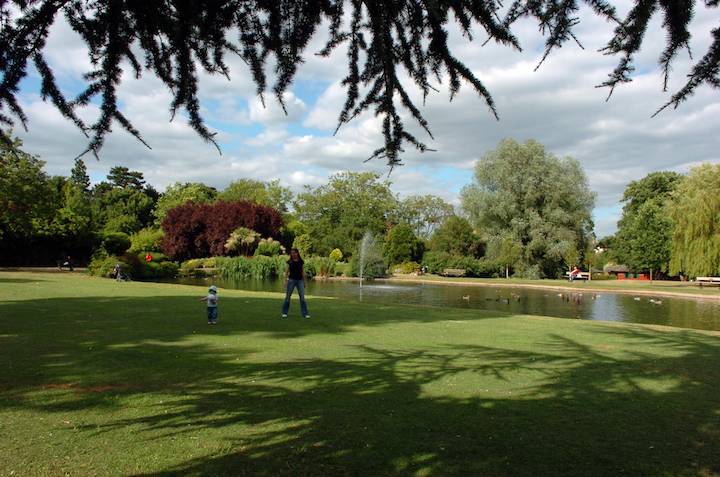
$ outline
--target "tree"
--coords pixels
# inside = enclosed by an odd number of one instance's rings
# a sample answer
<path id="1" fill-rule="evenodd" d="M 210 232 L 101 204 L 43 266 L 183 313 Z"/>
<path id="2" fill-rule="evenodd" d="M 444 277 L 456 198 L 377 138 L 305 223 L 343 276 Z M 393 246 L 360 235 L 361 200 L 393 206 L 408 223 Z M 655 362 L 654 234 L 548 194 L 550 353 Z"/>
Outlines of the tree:
<path id="1" fill-rule="evenodd" d="M 265 237 L 277 236 L 282 225 L 282 219 L 277 211 L 269 207 L 245 201 L 237 202 L 218 201 L 212 204 L 202 204 L 186 203 L 169 210 L 161 226 L 165 234 L 163 238 L 163 251 L 174 260 L 226 255 L 225 246 L 233 231 L 240 227 L 250 229 Z"/>
<path id="2" fill-rule="evenodd" d="M 163 233 L 160 229 L 152 227 L 147 227 L 137 232 L 130 236 L 131 244 L 129 251 L 133 253 L 148 252 L 162 252 L 162 245 Z"/>
<path id="3" fill-rule="evenodd" d="M 632 234 L 629 240 L 629 249 L 627 265 L 631 268 L 637 270 L 649 270 L 652 281 L 654 271 L 667 272 L 669 267 L 671 246 L 670 235 L 672 231 L 672 223 L 665 208 L 663 203 L 655 199 L 645 201 L 637 210 L 633 217 L 632 223 L 626 228 L 626 233 Z"/>
<path id="4" fill-rule="evenodd" d="M 292 244 L 292 248 L 297 248 L 302 257 L 303 256 L 308 258 L 313 250 L 312 240 L 309 234 L 305 233 L 296 236 Z"/>
<path id="5" fill-rule="evenodd" d="M 509 234 L 504 236 L 494 236 L 489 248 L 492 251 L 491 258 L 499 264 L 502 264 L 505 268 L 505 277 L 509 279 L 509 272 L 510 268 L 514 268 L 518 262 L 522 259 L 522 244 Z"/>
<path id="6" fill-rule="evenodd" d="M 115 166 L 110 169 L 107 179 L 112 186 L 123 189 L 132 189 L 138 191 L 142 190 L 145 183 L 143 173 L 136 171 L 130 171 L 127 167 L 119 166 Z"/>
<path id="7" fill-rule="evenodd" d="M 289 206 L 293 200 L 293 193 L 289 188 L 281 186 L 279 180 L 276 179 L 265 183 L 265 188 L 267 193 L 268 199 L 267 205 L 277 210 L 282 214 L 287 214 L 289 210 Z"/>
<path id="8" fill-rule="evenodd" d="M 535 276 L 556 277 L 562 275 L 568 264 L 569 259 L 580 256 L 587 247 L 593 227 L 591 216 L 594 203 L 594 194 L 590 191 L 586 177 L 578 162 L 571 158 L 559 159 L 545 151 L 543 145 L 531 140 L 522 144 L 510 139 L 501 142 L 497 149 L 486 154 L 475 166 L 475 182 L 463 188 L 461 195 L 462 208 L 469 214 L 471 224 L 477 229 L 482 230 L 491 244 L 500 244 L 507 235 L 522 248 L 522 259 L 516 263 L 516 272 L 528 277 Z"/>
<path id="9" fill-rule="evenodd" d="M 625 264 L 633 269 L 640 270 L 652 269 L 667 272 L 670 259 L 670 246 L 672 230 L 666 205 L 682 180 L 682 176 L 674 172 L 652 172 L 640 180 L 630 182 L 624 192 L 622 200 L 625 204 L 621 218 L 618 222 L 618 230 L 613 241 L 611 255 L 617 262 Z"/>
<path id="10" fill-rule="evenodd" d="M 672 273 L 681 273 L 691 276 L 720 276 L 720 164 L 703 164 L 692 169 L 689 174 L 678 187 L 669 206 L 670 216 L 673 223 L 670 269 Z"/>
<path id="11" fill-rule="evenodd" d="M 396 218 L 399 222 L 404 222 L 410 225 L 417 236 L 426 239 L 430 238 L 434 231 L 446 221 L 449 217 L 453 216 L 453 207 L 441 198 L 433 195 L 414 195 L 401 200 L 397 207 Z"/>
<path id="12" fill-rule="evenodd" d="M 408 261 L 420 261 L 422 257 L 424 247 L 422 242 L 415 235 L 409 224 L 401 223 L 394 226 L 388 233 L 385 239 L 383 253 L 389 264 L 398 264 Z"/>
<path id="13" fill-rule="evenodd" d="M 472 246 L 478 239 L 475 235 L 472 227 L 467 219 L 460 217 L 456 215 L 452 215 L 435 232 L 430 241 L 430 248 L 435 252 L 445 252 L 457 256 L 466 256 L 470 255 Z"/>
<path id="14" fill-rule="evenodd" d="M 55 214 L 53 220 L 53 224 L 57 229 L 54 233 L 65 237 L 67 241 L 78 240 L 86 240 L 91 236 L 94 231 L 94 224 L 91 204 L 87 196 L 88 192 L 82 188 L 82 186 L 75 183 L 72 179 L 63 186 L 63 197 L 62 206 Z"/>
<path id="15" fill-rule="evenodd" d="M 515 0 L 506 7 L 499 1 L 418 2 L 414 0 L 298 1 L 130 2 L 71 0 L 66 2 L 13 0 L 0 3 L 0 112 L 6 109 L 24 125 L 27 121 L 18 97 L 20 84 L 31 60 L 41 77 L 41 93 L 86 134 L 92 134 L 86 152 L 98 153 L 114 121 L 142 142 L 140 134 L 120 110 L 117 92 L 127 64 L 136 78 L 145 72 L 153 73 L 174 93 L 170 108 L 173 116 L 184 107 L 191 127 L 204 139 L 216 145 L 213 132 L 208 129 L 200 114 L 198 91 L 198 71 L 229 76 L 226 54 L 237 54 L 248 66 L 260 96 L 267 89 L 266 61 L 273 62 L 277 78 L 272 90 L 281 104 L 313 35 L 321 25 L 328 25 L 328 40 L 320 55 L 327 56 L 341 45 L 348 44 L 348 72 L 342 83 L 347 89 L 347 99 L 338 119 L 339 127 L 368 109 L 383 117 L 384 147 L 378 148 L 371 157 L 386 158 L 390 167 L 400 163 L 399 155 L 407 143 L 423 151 L 427 149 L 403 124 L 397 102 L 430 134 L 429 125 L 414 102 L 403 78 L 409 78 L 425 97 L 435 90 L 431 80 L 447 75 L 451 97 L 457 93 L 463 80 L 469 83 L 497 118 L 494 101 L 482 82 L 448 48 L 448 31 L 452 19 L 468 40 L 484 37 L 515 50 L 521 47 L 512 29 L 517 20 L 530 17 L 547 35 L 542 62 L 553 51 L 574 37 L 581 0 Z M 620 20 L 607 0 L 584 0 L 594 13 L 618 25 L 604 52 L 620 57 L 619 64 L 602 85 L 612 89 L 632 79 L 633 58 L 640 50 L 652 14 L 659 9 L 666 15 L 662 27 L 667 31 L 667 43 L 659 61 L 665 75 L 665 84 L 677 53 L 690 44 L 689 26 L 697 0 L 676 1 L 636 0 L 624 20 Z M 62 16 L 87 44 L 94 68 L 84 75 L 88 87 L 73 99 L 64 97 L 44 54 L 50 26 Z M 703 83 L 717 88 L 720 63 L 720 28 L 713 29 L 710 50 L 694 64 L 686 83 L 666 104 L 677 107 Z M 85 124 L 77 109 L 99 102 L 99 115 L 92 125 Z M 3 112 L 0 123 L 11 126 L 13 119 Z M 705 0 L 706 7 L 718 7 L 718 0 Z M 9 137 L 1 132 L 0 137 L 9 144 Z"/>
<path id="16" fill-rule="evenodd" d="M 16 138 L 11 146 L 0 143 L 0 263 L 22 265 L 48 265 L 55 262 L 59 255 L 71 253 L 76 259 L 89 255 L 94 242 L 92 216 L 88 199 L 79 187 L 62 177 L 48 177 L 43 170 L 44 161 L 21 150 L 22 142 Z"/>
<path id="17" fill-rule="evenodd" d="M 367 231 L 375 235 L 384 235 L 387 229 L 390 217 L 398 202 L 390 190 L 388 181 L 380 181 L 379 174 L 368 172 L 361 173 L 343 172 L 330 177 L 328 184 L 315 188 L 307 187 L 305 192 L 298 195 L 295 205 L 298 219 L 307 226 L 313 247 L 313 251 L 319 255 L 327 256 L 332 249 L 353 250 L 356 244 Z"/>
<path id="18" fill-rule="evenodd" d="M 188 182 L 184 184 L 177 182 L 175 184 L 168 186 L 164 193 L 160 197 L 157 202 L 154 212 L 155 220 L 156 224 L 161 224 L 170 209 L 188 202 L 192 202 L 198 204 L 210 203 L 216 200 L 217 196 L 217 190 L 202 183 L 194 183 Z"/>
<path id="19" fill-rule="evenodd" d="M 17 137 L 10 146 L 0 143 L 0 238 L 5 246 L 7 241 L 26 241 L 33 235 L 38 221 L 47 221 L 52 215 L 57 204 L 51 203 L 50 198 L 54 195 L 51 189 L 48 176 L 43 170 L 44 162 L 36 157 L 21 151 L 22 143 Z"/>
<path id="20" fill-rule="evenodd" d="M 245 178 L 241 178 L 230 183 L 223 191 L 218 194 L 218 199 L 229 201 L 237 201 L 241 200 L 259 203 L 267 205 L 268 199 L 265 184 L 261 181 Z"/>
<path id="21" fill-rule="evenodd" d="M 151 197 L 142 192 L 132 188 L 123 189 L 114 187 L 101 196 L 93 203 L 94 211 L 94 216 L 105 232 L 120 232 L 130 235 L 139 231 L 152 223 L 152 213 L 155 205 Z"/>
<path id="22" fill-rule="evenodd" d="M 242 178 L 232 182 L 218 195 L 218 199 L 229 201 L 247 200 L 260 204 L 272 207 L 282 213 L 288 213 L 288 205 L 292 200 L 293 195 L 289 188 L 283 187 L 277 179 L 269 182 L 264 182 L 246 178 Z"/>
<path id="23" fill-rule="evenodd" d="M 81 158 L 75 158 L 75 164 L 71 171 L 70 181 L 78 187 L 84 194 L 88 194 L 90 189 L 90 179 L 87 173 L 87 169 L 84 162 Z"/>
<path id="24" fill-rule="evenodd" d="M 637 212 L 642 205 L 649 200 L 655 200 L 659 202 L 663 202 L 670 198 L 683 178 L 681 174 L 670 171 L 662 171 L 650 173 L 640 180 L 630 182 L 624 191 L 622 200 L 625 204 L 623 208 L 623 215 L 631 215 Z"/>

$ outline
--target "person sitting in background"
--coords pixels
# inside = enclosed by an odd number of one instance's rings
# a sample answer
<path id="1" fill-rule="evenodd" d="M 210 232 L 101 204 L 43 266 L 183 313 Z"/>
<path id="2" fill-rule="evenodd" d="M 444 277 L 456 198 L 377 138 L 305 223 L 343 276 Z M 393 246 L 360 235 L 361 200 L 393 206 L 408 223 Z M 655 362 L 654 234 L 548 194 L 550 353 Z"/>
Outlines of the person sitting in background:
<path id="1" fill-rule="evenodd" d="M 69 271 L 73 271 L 74 270 L 73 263 L 72 259 L 70 255 L 67 255 L 64 259 L 60 259 L 58 262 L 58 270 L 62 270 L 63 267 L 68 267 Z"/>
<path id="2" fill-rule="evenodd" d="M 579 268 L 576 265 L 570 273 L 569 277 L 569 281 L 571 281 L 571 282 L 578 278 L 579 278 L 581 272 Z"/>

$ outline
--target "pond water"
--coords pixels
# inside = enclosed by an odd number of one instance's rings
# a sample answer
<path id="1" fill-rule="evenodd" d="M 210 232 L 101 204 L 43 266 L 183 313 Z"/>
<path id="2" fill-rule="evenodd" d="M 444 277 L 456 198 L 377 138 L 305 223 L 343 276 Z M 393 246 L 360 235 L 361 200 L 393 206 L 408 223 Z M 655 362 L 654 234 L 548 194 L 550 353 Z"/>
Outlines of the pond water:
<path id="1" fill-rule="evenodd" d="M 357 282 L 328 280 L 330 281 L 308 281 L 306 293 L 310 295 L 332 297 L 381 304 L 413 304 L 430 306 L 493 310 L 515 313 L 577 319 L 665 325 L 677 327 L 720 331 L 720 301 L 614 294 L 610 292 L 573 292 L 504 286 L 473 286 L 384 282 L 380 281 L 365 283 L 361 291 Z M 172 281 L 176 283 L 205 286 L 212 282 L 221 288 L 282 292 L 285 288 L 280 280 L 268 281 L 247 281 L 225 280 L 216 277 L 211 279 L 195 278 L 183 278 Z"/>

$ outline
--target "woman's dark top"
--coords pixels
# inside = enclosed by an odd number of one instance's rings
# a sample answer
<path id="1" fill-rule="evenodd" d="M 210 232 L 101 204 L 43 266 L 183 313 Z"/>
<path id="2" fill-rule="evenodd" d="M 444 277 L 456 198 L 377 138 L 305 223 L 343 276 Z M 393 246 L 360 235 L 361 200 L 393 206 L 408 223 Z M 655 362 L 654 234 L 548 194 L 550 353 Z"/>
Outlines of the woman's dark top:
<path id="1" fill-rule="evenodd" d="M 303 280 L 303 263 L 304 263 L 302 259 L 296 261 L 288 260 L 289 272 L 289 278 L 295 280 Z"/>

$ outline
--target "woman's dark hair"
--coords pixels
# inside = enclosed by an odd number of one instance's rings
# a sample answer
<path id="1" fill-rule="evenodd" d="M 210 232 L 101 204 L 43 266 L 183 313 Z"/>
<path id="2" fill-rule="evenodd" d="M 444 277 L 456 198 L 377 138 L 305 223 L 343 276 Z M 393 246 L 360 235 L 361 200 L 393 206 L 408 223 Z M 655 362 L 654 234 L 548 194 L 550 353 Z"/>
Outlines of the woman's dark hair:
<path id="1" fill-rule="evenodd" d="M 293 251 L 296 252 L 299 260 L 302 261 L 302 258 L 298 249 L 296 248 L 291 248 L 290 252 L 290 256 L 289 261 L 292 260 L 292 253 Z"/>

